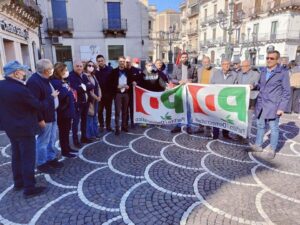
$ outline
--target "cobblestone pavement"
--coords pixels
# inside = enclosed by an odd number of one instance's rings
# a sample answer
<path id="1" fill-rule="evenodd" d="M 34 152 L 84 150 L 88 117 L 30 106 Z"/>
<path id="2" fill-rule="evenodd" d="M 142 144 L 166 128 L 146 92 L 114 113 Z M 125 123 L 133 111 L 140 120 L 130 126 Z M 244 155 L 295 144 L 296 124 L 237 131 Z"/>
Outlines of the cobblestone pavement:
<path id="1" fill-rule="evenodd" d="M 38 183 L 48 186 L 47 193 L 30 199 L 24 199 L 21 192 L 12 191 L 11 157 L 9 141 L 4 133 L 0 133 L 0 224 L 38 224 L 43 225 L 74 224 L 128 224 L 151 225 L 166 224 L 170 225 L 257 224 L 266 224 L 293 225 L 300 224 L 300 121 L 295 115 L 287 115 L 281 119 L 280 132 L 280 144 L 281 148 L 274 160 L 265 160 L 257 154 L 246 151 L 246 147 L 234 141 L 230 142 L 208 139 L 200 135 L 188 135 L 184 132 L 174 135 L 169 132 L 172 127 L 153 127 L 131 129 L 129 134 L 123 133 L 117 137 L 112 133 L 105 133 L 100 141 L 85 146 L 80 150 L 78 159 L 62 159 L 65 166 L 53 175 L 37 174 Z M 267 132 L 266 138 L 271 134 Z M 267 138 L 265 144 L 269 144 Z"/>

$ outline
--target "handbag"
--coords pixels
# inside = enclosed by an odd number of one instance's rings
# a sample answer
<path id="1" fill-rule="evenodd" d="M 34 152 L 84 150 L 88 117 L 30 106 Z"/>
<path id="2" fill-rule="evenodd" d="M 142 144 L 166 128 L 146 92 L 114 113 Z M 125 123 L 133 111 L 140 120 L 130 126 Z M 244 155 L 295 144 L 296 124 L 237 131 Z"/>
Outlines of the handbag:
<path id="1" fill-rule="evenodd" d="M 90 102 L 89 105 L 88 112 L 88 116 L 94 116 L 95 115 L 95 111 L 94 102 Z"/>

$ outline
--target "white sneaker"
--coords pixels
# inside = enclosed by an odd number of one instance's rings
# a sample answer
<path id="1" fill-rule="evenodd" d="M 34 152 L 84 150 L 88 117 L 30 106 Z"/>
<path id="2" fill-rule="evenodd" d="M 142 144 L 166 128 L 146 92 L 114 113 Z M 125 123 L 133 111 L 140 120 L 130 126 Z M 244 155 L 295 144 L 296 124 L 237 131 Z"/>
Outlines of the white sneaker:
<path id="1" fill-rule="evenodd" d="M 276 152 L 269 147 L 268 147 L 263 151 L 262 155 L 264 155 L 262 156 L 268 159 L 274 159 L 276 154 Z"/>
<path id="2" fill-rule="evenodd" d="M 255 152 L 263 152 L 263 148 L 260 146 L 255 145 L 257 144 L 253 144 L 249 143 L 250 147 L 251 150 Z"/>

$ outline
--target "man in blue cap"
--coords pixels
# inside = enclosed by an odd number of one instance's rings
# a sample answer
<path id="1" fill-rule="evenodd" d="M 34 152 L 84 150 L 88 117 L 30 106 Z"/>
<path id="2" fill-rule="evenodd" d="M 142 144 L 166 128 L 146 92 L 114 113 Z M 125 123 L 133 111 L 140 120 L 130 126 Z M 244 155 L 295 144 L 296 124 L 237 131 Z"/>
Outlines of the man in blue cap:
<path id="1" fill-rule="evenodd" d="M 14 190 L 19 190 L 24 189 L 24 197 L 30 197 L 42 193 L 47 187 L 35 187 L 35 178 L 34 173 L 36 152 L 35 151 L 35 145 L 36 141 L 35 138 L 38 128 L 38 111 L 47 108 L 48 101 L 40 101 L 34 97 L 30 90 L 25 86 L 25 82 L 23 80 L 26 74 L 27 67 L 22 65 L 17 61 L 11 61 L 3 67 L 5 79 L 0 82 L 0 128 L 5 131 L 11 142 L 12 158 L 12 168 L 14 184 Z"/>

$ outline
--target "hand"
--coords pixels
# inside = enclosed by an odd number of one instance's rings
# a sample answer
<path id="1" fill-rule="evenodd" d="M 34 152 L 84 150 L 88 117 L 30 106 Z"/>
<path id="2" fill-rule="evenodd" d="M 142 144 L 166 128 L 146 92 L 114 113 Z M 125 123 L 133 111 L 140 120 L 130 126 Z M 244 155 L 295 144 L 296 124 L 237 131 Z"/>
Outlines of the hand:
<path id="1" fill-rule="evenodd" d="M 281 110 L 277 110 L 277 113 L 275 113 L 279 116 L 281 116 L 285 113 Z"/>
<path id="2" fill-rule="evenodd" d="M 43 120 L 38 123 L 40 127 L 41 128 L 45 128 L 46 126 L 46 124 L 44 120 Z"/>
<path id="3" fill-rule="evenodd" d="M 248 86 L 250 86 L 250 90 L 253 90 L 254 88 L 255 87 L 251 84 Z"/>
<path id="4" fill-rule="evenodd" d="M 100 95 L 97 99 L 98 103 L 99 102 L 101 101 L 101 97 Z"/>
<path id="5" fill-rule="evenodd" d="M 138 84 L 134 81 L 133 80 L 132 84 L 134 87 Z"/>
<path id="6" fill-rule="evenodd" d="M 55 90 L 50 94 L 55 98 L 59 95 L 59 91 L 57 90 Z"/>
<path id="7" fill-rule="evenodd" d="M 87 89 L 86 90 L 86 85 L 82 83 L 80 85 L 83 90 L 86 91 Z"/>
<path id="8" fill-rule="evenodd" d="M 124 87 L 127 91 L 129 88 L 129 86 L 128 85 L 124 85 Z"/>
<path id="9" fill-rule="evenodd" d="M 179 83 L 181 85 L 185 84 L 187 82 L 183 80 L 180 80 Z"/>

